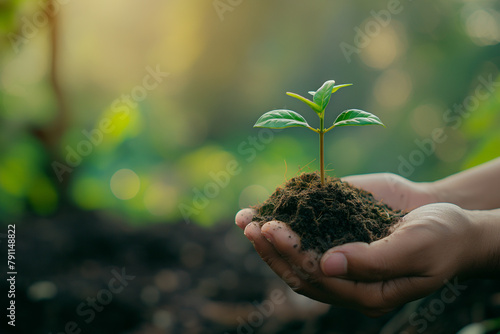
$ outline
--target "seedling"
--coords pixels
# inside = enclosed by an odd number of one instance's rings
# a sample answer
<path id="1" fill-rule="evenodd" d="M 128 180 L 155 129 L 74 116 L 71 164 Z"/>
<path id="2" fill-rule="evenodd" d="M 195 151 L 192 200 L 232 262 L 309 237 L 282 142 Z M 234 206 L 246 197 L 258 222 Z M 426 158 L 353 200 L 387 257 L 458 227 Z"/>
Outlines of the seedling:
<path id="1" fill-rule="evenodd" d="M 295 111 L 284 109 L 272 110 L 262 115 L 257 121 L 254 127 L 277 129 L 293 127 L 302 127 L 307 128 L 319 134 L 320 142 L 320 167 L 321 183 L 323 187 L 325 183 L 324 160 L 324 134 L 336 127 L 345 126 L 376 125 L 380 125 L 385 126 L 378 117 L 366 111 L 355 109 L 345 110 L 337 117 L 332 126 L 325 129 L 325 110 L 330 100 L 332 94 L 342 88 L 350 86 L 353 84 L 344 84 L 335 86 L 335 80 L 328 80 L 316 91 L 309 91 L 313 98 L 312 101 L 302 96 L 295 93 L 287 92 L 286 94 L 299 100 L 307 104 L 319 116 L 320 122 L 320 127 L 316 129 L 310 126 L 307 122 L 305 118 Z"/>

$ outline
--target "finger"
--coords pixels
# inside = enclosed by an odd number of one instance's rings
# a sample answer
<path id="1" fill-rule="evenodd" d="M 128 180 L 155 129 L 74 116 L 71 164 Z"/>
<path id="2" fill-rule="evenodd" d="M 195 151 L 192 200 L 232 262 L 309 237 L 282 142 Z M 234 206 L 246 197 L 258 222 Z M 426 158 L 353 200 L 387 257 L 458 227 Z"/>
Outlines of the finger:
<path id="1" fill-rule="evenodd" d="M 245 234 L 252 242 L 256 250 L 262 259 L 268 264 L 271 269 L 293 288 L 297 288 L 301 285 L 300 278 L 293 276 L 294 271 L 290 264 L 282 257 L 262 234 L 258 223 L 252 221 L 245 229 Z"/>
<path id="2" fill-rule="evenodd" d="M 300 267 L 293 263 L 288 262 L 276 249 L 262 233 L 257 223 L 253 222 L 246 227 L 245 234 L 252 242 L 255 248 L 261 257 L 279 277 L 283 280 L 296 292 L 317 300 L 324 298 L 324 292 L 317 287 L 311 284 L 307 280 L 307 272 L 303 271 Z M 291 241 L 290 244 L 292 249 L 298 252 L 300 245 L 300 243 L 297 248 L 293 248 L 294 241 Z"/>
<path id="3" fill-rule="evenodd" d="M 423 297 L 436 290 L 443 284 L 440 282 L 428 277 L 405 277 L 387 281 L 375 282 L 358 282 L 336 278 L 327 278 L 323 279 L 323 283 L 325 291 L 330 291 L 330 295 L 335 295 L 336 299 L 342 301 L 337 305 L 357 309 L 370 316 L 378 316 L 388 312 L 397 307 L 407 302 Z"/>
<path id="4" fill-rule="evenodd" d="M 372 173 L 374 174 L 355 175 L 342 178 L 342 181 L 369 192 L 373 195 L 376 200 L 382 201 L 394 209 L 405 210 L 409 210 L 417 206 L 413 202 L 410 206 L 411 197 L 411 193 L 416 191 L 410 181 L 398 175 L 390 173 Z"/>
<path id="5" fill-rule="evenodd" d="M 360 188 L 373 194 L 374 197 L 378 200 L 383 200 L 393 196 L 389 196 L 397 191 L 396 186 L 398 182 L 398 178 L 392 174 L 388 173 L 374 173 L 370 174 L 366 174 L 347 176 L 340 179 L 344 182 L 346 182 L 355 187 Z"/>
<path id="6" fill-rule="evenodd" d="M 388 312 L 406 301 L 413 300 L 433 291 L 437 287 L 429 285 L 430 279 L 418 277 L 414 278 L 401 278 L 385 282 L 357 282 L 349 280 L 324 276 L 318 266 L 311 262 L 317 260 L 317 256 L 312 252 L 301 252 L 298 237 L 286 224 L 274 221 L 265 224 L 260 232 L 257 223 L 250 224 L 244 232 L 253 239 L 255 248 L 261 256 L 277 274 L 289 284 L 296 292 L 322 302 L 357 309 L 370 316 L 378 316 Z M 292 247 L 298 243 L 298 247 Z"/>
<path id="7" fill-rule="evenodd" d="M 429 259 L 424 256 L 423 252 L 427 246 L 422 242 L 429 239 L 424 235 L 429 231 L 425 229 L 401 229 L 396 231 L 387 237 L 369 244 L 359 242 L 346 244 L 328 250 L 323 256 L 321 260 L 321 270 L 327 276 L 333 276 L 362 281 L 380 281 L 387 280 L 399 277 L 412 276 L 425 276 L 426 264 Z"/>
<path id="8" fill-rule="evenodd" d="M 261 230 L 263 234 L 280 254 L 284 258 L 290 263 L 292 264 L 296 272 L 303 275 L 305 279 L 311 280 L 313 275 L 322 275 L 319 265 L 320 256 L 312 251 L 300 251 L 300 240 L 298 235 L 291 230 L 289 226 L 282 222 L 276 221 L 272 221 L 263 225 Z"/>
<path id="9" fill-rule="evenodd" d="M 363 174 L 359 175 L 355 175 L 347 176 L 341 178 L 341 181 L 346 182 L 356 187 L 357 187 L 370 191 L 380 186 L 380 179 L 379 174 Z"/>
<path id="10" fill-rule="evenodd" d="M 371 174 L 355 175 L 344 177 L 341 180 L 357 188 L 359 188 L 371 193 L 375 199 L 379 201 L 386 200 L 391 197 L 389 193 L 394 190 L 387 188 L 387 182 L 383 180 L 382 174 L 376 173 L 378 174 Z"/>
<path id="11" fill-rule="evenodd" d="M 388 312 L 406 301 L 415 299 L 424 295 L 434 288 L 427 286 L 427 281 L 420 282 L 419 280 L 430 279 L 417 277 L 409 279 L 405 277 L 387 281 L 367 282 L 355 282 L 351 280 L 327 277 L 322 272 L 318 262 L 318 255 L 311 251 L 306 252 L 300 251 L 300 239 L 285 223 L 273 221 L 263 225 L 261 231 L 273 246 L 275 251 L 285 259 L 301 279 L 301 287 L 295 288 L 296 292 L 326 303 L 363 310 L 367 315 L 376 316 Z"/>
<path id="12" fill-rule="evenodd" d="M 253 218 L 256 214 L 256 210 L 250 208 L 246 208 L 241 210 L 236 214 L 235 219 L 235 224 L 239 227 L 244 230 L 247 225 L 251 222 Z"/>

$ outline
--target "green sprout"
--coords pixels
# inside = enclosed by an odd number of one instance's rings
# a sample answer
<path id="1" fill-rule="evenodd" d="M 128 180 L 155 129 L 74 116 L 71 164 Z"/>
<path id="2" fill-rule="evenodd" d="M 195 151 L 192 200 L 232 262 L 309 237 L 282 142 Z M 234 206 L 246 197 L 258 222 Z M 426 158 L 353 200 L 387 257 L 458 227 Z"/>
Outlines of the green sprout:
<path id="1" fill-rule="evenodd" d="M 321 183 L 323 187 L 325 183 L 324 158 L 324 134 L 336 127 L 345 126 L 376 125 L 380 125 L 385 126 L 378 117 L 368 112 L 356 109 L 352 109 L 344 111 L 337 117 L 332 126 L 325 129 L 325 110 L 330 100 L 332 94 L 341 88 L 350 86 L 353 84 L 344 84 L 335 86 L 335 80 L 328 80 L 316 91 L 308 91 L 313 97 L 312 101 L 300 95 L 294 93 L 288 92 L 286 94 L 299 100 L 307 104 L 319 117 L 320 121 L 320 125 L 319 129 L 315 129 L 308 124 L 304 117 L 292 110 L 281 109 L 269 111 L 261 116 L 257 121 L 254 127 L 278 129 L 293 127 L 305 127 L 319 134 L 320 140 L 320 165 Z"/>

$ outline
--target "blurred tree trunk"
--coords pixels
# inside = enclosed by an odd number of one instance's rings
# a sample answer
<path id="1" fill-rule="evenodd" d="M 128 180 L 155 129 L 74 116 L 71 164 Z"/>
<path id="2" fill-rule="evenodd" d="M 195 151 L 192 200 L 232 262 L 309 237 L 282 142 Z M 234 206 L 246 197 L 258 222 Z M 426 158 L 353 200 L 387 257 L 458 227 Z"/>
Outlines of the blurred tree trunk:
<path id="1" fill-rule="evenodd" d="M 58 157 L 60 153 L 58 145 L 62 138 L 68 125 L 69 113 L 69 109 L 60 80 L 60 65 L 61 61 L 60 38 L 60 18 L 62 14 L 62 8 L 55 13 L 52 11 L 47 11 L 49 20 L 50 38 L 50 69 L 49 78 L 50 82 L 56 102 L 56 112 L 53 122 L 44 128 L 35 130 L 35 134 L 53 157 Z M 54 3 L 57 0 L 48 0 L 47 3 L 48 8 L 53 8 L 60 5 Z"/>
<path id="2" fill-rule="evenodd" d="M 54 166 L 53 163 L 57 161 L 62 161 L 62 153 L 60 147 L 61 140 L 67 129 L 70 114 L 67 100 L 65 96 L 63 87 L 60 81 L 61 50 L 60 46 L 61 32 L 60 26 L 62 11 L 62 7 L 58 11 L 54 10 L 47 10 L 50 32 L 49 36 L 50 50 L 50 65 L 49 82 L 53 92 L 55 100 L 55 115 L 52 122 L 43 128 L 37 128 L 32 132 L 40 141 L 45 148 L 50 160 L 50 170 L 49 174 L 58 181 L 62 189 L 66 189 L 70 173 L 65 173 L 65 177 L 61 178 Z M 47 8 L 57 8 L 54 6 L 61 6 L 54 0 L 48 0 L 46 4 Z"/>

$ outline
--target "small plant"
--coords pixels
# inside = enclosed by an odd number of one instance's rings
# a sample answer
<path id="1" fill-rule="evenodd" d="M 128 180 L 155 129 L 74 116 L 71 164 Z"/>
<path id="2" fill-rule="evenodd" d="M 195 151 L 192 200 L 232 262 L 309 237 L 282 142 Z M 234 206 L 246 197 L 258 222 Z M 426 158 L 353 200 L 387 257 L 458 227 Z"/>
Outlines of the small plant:
<path id="1" fill-rule="evenodd" d="M 324 160 L 324 134 L 336 127 L 345 126 L 376 125 L 380 125 L 385 126 L 378 117 L 368 112 L 356 109 L 352 109 L 344 111 L 337 117 L 332 126 L 325 129 L 325 110 L 330 100 L 332 94 L 341 88 L 350 86 L 353 84 L 344 84 L 335 86 L 335 80 L 328 80 L 316 91 L 308 91 L 313 97 L 312 101 L 300 95 L 289 92 L 285 93 L 292 97 L 296 98 L 305 103 L 319 116 L 320 122 L 320 126 L 317 130 L 309 125 L 303 116 L 292 110 L 281 109 L 269 111 L 261 116 L 257 121 L 254 127 L 278 129 L 293 127 L 305 127 L 319 134 L 320 140 L 320 166 L 321 184 L 323 187 L 325 183 Z"/>

